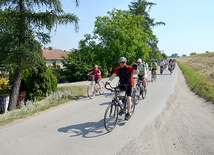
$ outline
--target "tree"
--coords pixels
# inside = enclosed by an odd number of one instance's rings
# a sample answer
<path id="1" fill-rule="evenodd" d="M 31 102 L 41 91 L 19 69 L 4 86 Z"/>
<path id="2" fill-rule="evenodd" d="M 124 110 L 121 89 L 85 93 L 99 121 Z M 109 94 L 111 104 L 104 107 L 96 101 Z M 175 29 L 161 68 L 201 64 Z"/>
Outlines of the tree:
<path id="1" fill-rule="evenodd" d="M 150 53 L 150 58 L 157 59 L 162 59 L 161 56 L 161 54 L 158 48 L 157 43 L 158 45 L 158 40 L 156 36 L 153 33 L 152 28 L 155 26 L 161 25 L 165 25 L 165 23 L 163 22 L 155 22 L 155 19 L 150 17 L 149 12 L 152 6 L 156 5 L 157 4 L 150 2 L 145 1 L 147 0 L 138 0 L 135 2 L 131 2 L 131 5 L 130 3 L 129 8 L 132 14 L 135 15 L 140 15 L 144 19 L 141 25 L 142 30 L 148 34 L 148 44 L 150 48 L 152 51 Z"/>
<path id="2" fill-rule="evenodd" d="M 9 110 L 13 110 L 16 108 L 16 104 L 19 92 L 21 81 L 22 71 L 28 66 L 38 62 L 37 60 L 40 59 L 38 52 L 38 44 L 42 43 L 46 43 L 50 42 L 50 33 L 58 24 L 62 24 L 75 23 L 75 30 L 77 30 L 78 17 L 73 14 L 67 14 L 63 11 L 61 3 L 59 0 L 36 0 L 38 1 L 20 0 L 14 1 L 10 0 L 4 1 L 5 0 L 0 0 L 0 6 L 3 6 L 5 8 L 0 10 L 0 27 L 2 28 L 0 32 L 0 45 L 1 57 L 5 56 L 6 60 L 0 59 L 2 64 L 10 63 L 14 65 L 15 71 L 14 79 L 10 96 L 9 106 Z M 78 0 L 76 0 L 76 4 L 78 5 Z M 47 32 L 44 31 L 46 28 Z"/>
<path id="3" fill-rule="evenodd" d="M 57 87 L 57 80 L 55 76 L 53 75 L 52 70 L 45 65 L 45 59 L 43 58 L 39 63 L 28 69 L 23 70 L 22 78 L 21 87 L 24 91 L 27 91 L 28 97 L 28 99 L 33 100 L 38 99 L 42 97 L 44 97 L 52 92 L 56 91 Z"/>
<path id="4" fill-rule="evenodd" d="M 192 52 L 191 54 L 190 52 L 190 57 L 192 55 L 196 55 L 197 53 L 196 52 Z"/>
<path id="5" fill-rule="evenodd" d="M 175 53 L 170 56 L 173 58 L 179 57 L 177 53 Z"/>
<path id="6" fill-rule="evenodd" d="M 118 61 L 119 57 L 124 56 L 127 58 L 129 64 L 134 62 L 139 57 L 145 58 L 148 57 L 150 50 L 151 50 L 148 45 L 148 34 L 144 31 L 142 29 L 139 25 L 143 22 L 143 18 L 140 16 L 132 16 L 130 12 L 131 11 L 113 10 L 112 12 L 108 12 L 108 16 L 101 17 L 97 16 L 95 23 L 95 27 L 94 34 L 97 35 L 97 40 L 99 44 L 103 49 L 99 53 L 100 58 L 101 56 L 105 55 L 105 58 L 104 63 L 108 64 L 108 71 L 111 73 L 118 64 Z"/>

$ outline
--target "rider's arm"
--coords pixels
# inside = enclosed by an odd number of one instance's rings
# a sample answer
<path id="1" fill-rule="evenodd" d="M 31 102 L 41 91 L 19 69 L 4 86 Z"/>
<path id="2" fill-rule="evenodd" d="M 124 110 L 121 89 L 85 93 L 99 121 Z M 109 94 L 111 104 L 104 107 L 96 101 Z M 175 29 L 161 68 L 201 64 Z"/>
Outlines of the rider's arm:
<path id="1" fill-rule="evenodd" d="M 134 75 L 135 74 L 139 74 L 139 70 L 133 70 Z"/>
<path id="2" fill-rule="evenodd" d="M 110 77 L 108 81 L 112 81 L 117 75 L 118 74 L 113 73 L 111 77 Z"/>
<path id="3" fill-rule="evenodd" d="M 90 72 L 86 75 L 91 75 L 89 74 L 94 73 L 92 71 Z"/>
<path id="4" fill-rule="evenodd" d="M 147 73 L 146 68 L 146 67 L 144 67 L 144 78 Z"/>

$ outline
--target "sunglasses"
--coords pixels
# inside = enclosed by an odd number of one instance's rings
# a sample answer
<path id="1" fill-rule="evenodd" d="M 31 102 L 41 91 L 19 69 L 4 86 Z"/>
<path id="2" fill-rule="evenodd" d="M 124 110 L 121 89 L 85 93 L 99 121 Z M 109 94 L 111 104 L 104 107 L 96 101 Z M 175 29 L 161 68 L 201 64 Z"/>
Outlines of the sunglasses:
<path id="1" fill-rule="evenodd" d="M 120 64 L 124 64 L 126 62 L 120 62 Z"/>

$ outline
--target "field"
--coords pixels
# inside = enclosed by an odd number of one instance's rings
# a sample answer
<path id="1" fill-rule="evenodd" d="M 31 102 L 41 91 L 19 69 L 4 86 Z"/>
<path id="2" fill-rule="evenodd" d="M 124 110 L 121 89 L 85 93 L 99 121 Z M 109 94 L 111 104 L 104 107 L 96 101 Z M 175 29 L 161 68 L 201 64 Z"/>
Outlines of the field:
<path id="1" fill-rule="evenodd" d="M 180 62 L 186 66 L 191 68 L 198 72 L 198 73 L 203 75 L 206 78 L 214 82 L 214 52 L 210 52 L 212 53 L 197 54 L 192 56 L 183 57 L 179 58 L 176 59 Z"/>
<path id="2" fill-rule="evenodd" d="M 182 71 L 185 77 L 187 83 L 191 90 L 208 101 L 212 101 L 210 102 L 214 103 L 214 52 L 211 53 L 201 54 L 185 57 L 179 58 L 177 60 L 178 64 Z"/>

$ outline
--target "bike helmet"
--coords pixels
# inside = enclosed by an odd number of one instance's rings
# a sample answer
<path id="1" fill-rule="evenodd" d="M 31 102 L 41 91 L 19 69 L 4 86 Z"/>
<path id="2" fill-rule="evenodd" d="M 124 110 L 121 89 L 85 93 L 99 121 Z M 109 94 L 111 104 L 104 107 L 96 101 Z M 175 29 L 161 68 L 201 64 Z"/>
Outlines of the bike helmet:
<path id="1" fill-rule="evenodd" d="M 124 57 L 120 57 L 118 61 L 119 62 L 127 62 L 127 59 Z"/>
<path id="2" fill-rule="evenodd" d="M 142 59 L 139 58 L 137 61 L 138 62 L 142 62 Z"/>

